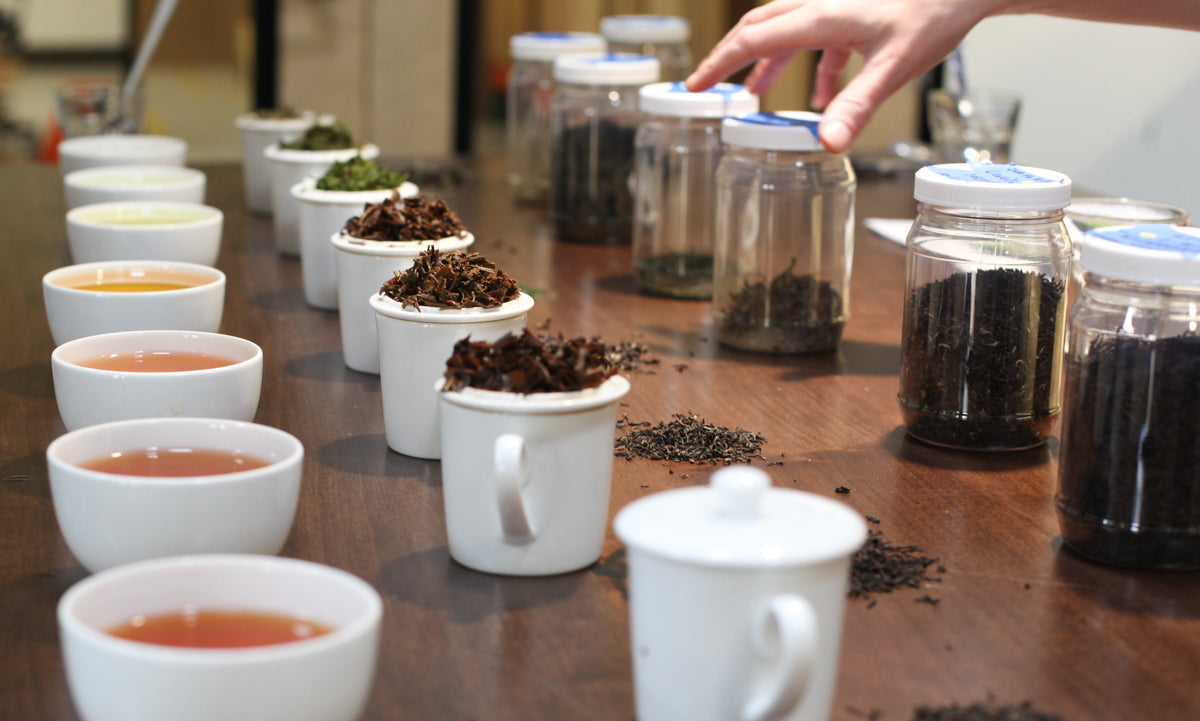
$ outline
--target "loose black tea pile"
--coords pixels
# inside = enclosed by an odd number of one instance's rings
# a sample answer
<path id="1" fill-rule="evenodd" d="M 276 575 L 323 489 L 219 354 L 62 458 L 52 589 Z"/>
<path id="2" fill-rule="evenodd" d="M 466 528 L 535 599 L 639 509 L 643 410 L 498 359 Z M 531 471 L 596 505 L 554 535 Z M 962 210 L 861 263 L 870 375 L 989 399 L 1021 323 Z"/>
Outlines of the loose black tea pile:
<path id="1" fill-rule="evenodd" d="M 1062 717 L 1041 712 L 1033 708 L 1032 703 L 1027 701 L 1014 705 L 999 705 L 989 701 L 985 703 L 976 703 L 965 706 L 954 704 L 937 707 L 917 707 L 910 721 L 1065 721 Z"/>
<path id="2" fill-rule="evenodd" d="M 1063 425 L 1058 506 L 1064 539 L 1070 546 L 1090 556 L 1113 563 L 1141 567 L 1200 568 L 1200 335 L 1190 333 L 1156 340 L 1125 336 L 1100 336 L 1068 359 L 1064 394 L 1071 406 Z"/>
<path id="3" fill-rule="evenodd" d="M 683 461 L 698 464 L 717 464 L 748 463 L 753 459 L 763 459 L 759 452 L 765 440 L 760 434 L 738 428 L 732 429 L 716 426 L 694 415 L 673 414 L 673 420 L 650 427 L 640 427 L 616 439 L 614 454 L 629 460 L 638 457 L 654 460 Z"/>
<path id="4" fill-rule="evenodd" d="M 634 171 L 636 130 L 606 120 L 563 129 L 556 138 L 552 158 L 551 204 L 558 239 L 592 243 L 630 243 L 632 234 L 633 202 L 630 179 Z"/>
<path id="5" fill-rule="evenodd" d="M 378 241 L 399 241 L 432 240 L 453 237 L 465 237 L 468 231 L 455 213 L 441 200 L 428 201 L 423 195 L 402 199 L 397 191 L 381 203 L 367 205 L 361 215 L 349 219 L 344 228 L 346 233 L 354 238 Z"/>
<path id="6" fill-rule="evenodd" d="M 519 334 L 508 333 L 494 342 L 473 342 L 468 338 L 458 341 L 446 366 L 444 391 L 452 391 L 467 387 L 519 393 L 566 392 L 596 387 L 617 372 L 617 368 L 609 362 L 604 344 L 579 338 L 565 340 L 562 336 L 536 335 L 525 329 Z"/>
<path id="7" fill-rule="evenodd" d="M 280 149 L 305 150 L 312 151 L 346 149 L 357 147 L 352 134 L 348 126 L 343 123 L 334 123 L 329 125 L 319 124 L 314 124 L 307 129 L 302 136 L 293 141 L 280 143 Z"/>
<path id="8" fill-rule="evenodd" d="M 872 593 L 888 593 L 899 587 L 920 588 L 924 582 L 939 582 L 940 578 L 930 576 L 927 571 L 938 559 L 922 555 L 920 547 L 915 545 L 897 546 L 884 539 L 882 531 L 870 531 L 867 540 L 852 558 L 849 596 L 869 598 Z"/>
<path id="9" fill-rule="evenodd" d="M 387 169 L 375 162 L 358 155 L 345 161 L 336 161 L 317 181 L 316 188 L 320 190 L 351 192 L 378 190 L 397 188 L 408 179 L 407 174 Z"/>
<path id="10" fill-rule="evenodd" d="M 398 272 L 382 286 L 380 293 L 407 306 L 424 306 L 450 309 L 473 308 L 492 308 L 519 297 L 520 289 L 515 281 L 480 254 L 457 251 L 443 252 L 431 247 L 421 253 L 409 268 Z"/>
<path id="11" fill-rule="evenodd" d="M 643 371 L 643 365 L 656 365 L 660 363 L 659 359 L 650 356 L 651 351 L 649 347 L 644 344 L 630 341 L 607 345 L 606 354 L 610 363 L 622 370 L 629 371 L 639 371 L 651 373 L 654 371 Z"/>
<path id="12" fill-rule="evenodd" d="M 844 323 L 844 315 L 841 297 L 829 282 L 808 274 L 796 275 L 793 271 L 796 262 L 794 258 L 790 266 L 768 283 L 747 281 L 741 289 L 731 295 L 719 321 L 718 329 L 720 341 L 726 345 L 745 350 L 782 353 L 804 353 L 825 351 L 835 348 L 840 340 Z"/>
<path id="13" fill-rule="evenodd" d="M 973 449 L 1013 449 L 1037 446 L 1045 440 L 1060 403 L 1058 385 L 1066 300 L 1064 283 L 1042 274 L 1006 268 L 954 274 L 912 290 L 904 321 L 900 401 L 905 423 L 911 436 L 934 444 Z"/>

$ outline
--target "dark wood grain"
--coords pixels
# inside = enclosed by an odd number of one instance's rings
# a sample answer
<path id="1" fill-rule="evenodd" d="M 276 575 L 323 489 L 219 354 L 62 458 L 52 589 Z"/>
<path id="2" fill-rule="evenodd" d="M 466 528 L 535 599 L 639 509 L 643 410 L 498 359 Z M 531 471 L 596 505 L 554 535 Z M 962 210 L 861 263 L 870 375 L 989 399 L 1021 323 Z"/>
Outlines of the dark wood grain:
<path id="1" fill-rule="evenodd" d="M 905 440 L 896 403 L 904 249 L 859 229 L 851 301 L 852 314 L 840 351 L 819 356 L 765 356 L 726 350 L 715 344 L 709 303 L 650 298 L 636 293 L 628 249 L 579 246 L 553 242 L 541 211 L 510 206 L 494 159 L 473 163 L 468 181 L 452 190 L 425 189 L 445 196 L 479 238 L 476 247 L 538 294 L 529 325 L 564 333 L 647 343 L 662 362 L 653 373 L 634 373 L 625 411 L 634 420 L 660 421 L 682 411 L 765 434 L 764 463 L 775 484 L 836 497 L 868 516 L 896 543 L 919 545 L 946 568 L 941 584 L 849 602 L 834 720 L 908 721 L 915 705 L 995 699 L 1003 703 L 1025 701 L 1074 721 L 1188 721 L 1200 717 L 1200 580 L 1196 574 L 1140 573 L 1093 565 L 1061 549 L 1052 505 L 1058 444 L 1014 454 L 967 454 L 940 450 Z M 347 370 L 342 363 L 337 315 L 304 305 L 298 261 L 275 255 L 269 220 L 245 215 L 238 166 L 208 167 L 209 201 L 226 212 L 224 244 L 218 265 L 229 275 L 223 331 L 255 340 L 265 351 L 263 398 L 256 419 L 298 435 L 307 448 L 301 506 L 284 554 L 345 568 L 374 584 L 386 599 L 384 642 L 367 720 L 631 721 L 634 716 L 621 547 L 610 534 L 602 562 L 590 570 L 544 579 L 502 578 L 469 571 L 450 561 L 446 545 L 438 463 L 407 458 L 386 449 L 377 378 Z M 49 371 L 50 340 L 41 300 L 40 275 L 67 262 L 61 184 L 52 166 L 0 166 L 0 271 L 4 346 L 0 374 L 0 720 L 67 721 L 76 718 L 67 694 L 54 619 L 55 604 L 65 588 L 86 575 L 63 545 L 48 494 L 44 449 L 64 429 L 58 417 Z M 616 459 L 611 512 L 648 493 L 705 482 L 712 467 Z M 912 215 L 910 181 L 861 181 L 857 217 Z M 915 601 L 925 593 L 940 600 L 936 605 Z"/>

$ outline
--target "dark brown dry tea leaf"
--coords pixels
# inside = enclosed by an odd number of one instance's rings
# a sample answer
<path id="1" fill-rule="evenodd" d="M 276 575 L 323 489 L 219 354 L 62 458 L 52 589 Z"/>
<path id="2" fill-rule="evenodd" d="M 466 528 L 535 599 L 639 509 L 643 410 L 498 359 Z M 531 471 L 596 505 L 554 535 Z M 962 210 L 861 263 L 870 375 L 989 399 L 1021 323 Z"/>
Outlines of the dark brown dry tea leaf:
<path id="1" fill-rule="evenodd" d="M 297 140 L 281 142 L 279 146 L 281 149 L 304 150 L 332 150 L 353 148 L 357 145 L 349 128 L 346 124 L 338 122 L 331 124 L 315 124 L 311 126 Z"/>
<path id="2" fill-rule="evenodd" d="M 580 338 L 566 339 L 561 336 L 535 335 L 524 328 L 520 334 L 507 333 L 495 342 L 472 342 L 469 337 L 457 342 L 447 364 L 444 391 L 452 391 L 467 387 L 519 393 L 566 392 L 599 386 L 619 370 L 607 358 L 605 345 Z"/>
<path id="3" fill-rule="evenodd" d="M 745 283 L 741 289 L 730 296 L 727 310 L 720 320 L 719 332 L 721 343 L 745 350 L 786 353 L 808 353 L 826 351 L 836 347 L 841 338 L 844 322 L 842 298 L 829 282 L 808 274 L 800 275 L 794 274 L 795 258 L 788 268 L 767 283 Z"/>
<path id="4" fill-rule="evenodd" d="M 607 346 L 606 354 L 610 362 L 622 370 L 653 373 L 653 370 L 643 370 L 642 365 L 656 365 L 660 363 L 659 359 L 650 356 L 651 351 L 649 347 L 644 344 L 630 341 L 626 341 Z"/>
<path id="5" fill-rule="evenodd" d="M 1059 409 L 1058 378 L 1066 298 L 1064 283 L 1043 274 L 1005 268 L 954 274 L 914 289 L 905 310 L 900 403 L 905 422 L 912 436 L 935 444 L 974 449 L 1026 448 L 1042 444 Z"/>
<path id="6" fill-rule="evenodd" d="M 387 199 L 380 203 L 366 205 L 362 214 L 348 220 L 345 226 L 345 232 L 354 238 L 366 240 L 389 241 L 435 240 L 452 237 L 466 237 L 468 231 L 456 214 L 441 200 L 427 201 L 424 196 L 401 199 L 398 190 Z"/>
<path id="7" fill-rule="evenodd" d="M 460 251 L 443 252 L 431 247 L 421 253 L 409 268 L 398 272 L 382 286 L 380 293 L 407 306 L 419 308 L 423 306 L 450 309 L 473 308 L 494 308 L 518 297 L 520 293 L 517 283 L 503 271 L 479 254 Z"/>
<path id="8" fill-rule="evenodd" d="M 989 701 L 984 703 L 976 703 L 965 706 L 951 704 L 938 707 L 917 707 L 910 721 L 1066 721 L 1061 717 L 1035 710 L 1029 700 L 1016 705 L 1002 705 Z"/>
<path id="9" fill-rule="evenodd" d="M 345 161 L 335 161 L 330 167 L 318 180 L 315 187 L 320 190 L 350 192 L 356 192 L 397 188 L 407 181 L 409 175 L 383 167 L 375 162 L 357 155 Z"/>
<path id="10" fill-rule="evenodd" d="M 639 457 L 655 460 L 681 461 L 699 464 L 718 464 L 747 463 L 754 459 L 763 459 L 759 452 L 766 439 L 760 434 L 738 428 L 730 429 L 713 425 L 695 415 L 673 414 L 673 420 L 650 427 L 642 427 L 616 439 L 614 454 L 629 460 Z"/>
<path id="11" fill-rule="evenodd" d="M 939 559 L 921 555 L 921 548 L 914 545 L 896 546 L 883 538 L 883 531 L 870 531 L 867 540 L 852 558 L 849 597 L 869 598 L 871 593 L 888 593 L 899 587 L 919 588 L 923 583 L 941 581 L 936 577 L 931 577 L 925 571 Z"/>

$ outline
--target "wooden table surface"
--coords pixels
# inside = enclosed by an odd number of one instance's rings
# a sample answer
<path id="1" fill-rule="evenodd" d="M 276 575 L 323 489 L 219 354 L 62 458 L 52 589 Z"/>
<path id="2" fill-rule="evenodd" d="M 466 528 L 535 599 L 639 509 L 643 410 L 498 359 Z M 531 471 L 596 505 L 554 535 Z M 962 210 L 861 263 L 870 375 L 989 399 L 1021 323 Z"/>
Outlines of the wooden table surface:
<path id="1" fill-rule="evenodd" d="M 1136 572 L 1094 565 L 1062 549 L 1053 508 L 1057 444 L 1019 453 L 972 454 L 935 449 L 905 439 L 896 402 L 904 249 L 860 227 L 867 216 L 911 217 L 911 180 L 861 180 L 850 319 L 839 351 L 812 357 L 759 355 L 722 349 L 715 342 L 709 303 L 652 298 L 636 293 L 628 249 L 579 246 L 553 241 L 541 211 L 510 205 L 494 158 L 470 164 L 465 183 L 424 190 L 446 198 L 479 238 L 475 247 L 539 294 L 529 325 L 555 332 L 645 343 L 661 362 L 651 373 L 633 373 L 625 411 L 632 420 L 657 422 L 691 411 L 718 425 L 745 428 L 765 435 L 764 466 L 777 486 L 804 489 L 839 499 L 880 522 L 872 526 L 896 544 L 917 544 L 946 568 L 940 584 L 848 601 L 833 720 L 908 721 L 917 705 L 1023 701 L 1072 721 L 1192 720 L 1200 717 L 1200 575 Z M 439 465 L 390 452 L 385 443 L 378 378 L 347 370 L 342 363 L 337 314 L 306 307 L 298 262 L 275 254 L 270 219 L 246 215 L 238 165 L 206 169 L 210 203 L 225 211 L 224 246 L 217 265 L 229 275 L 222 332 L 252 339 L 265 350 L 264 385 L 257 420 L 299 436 L 307 449 L 300 509 L 284 554 L 344 568 L 374 584 L 386 601 L 383 641 L 373 692 L 364 720 L 633 721 L 632 680 L 621 546 L 609 532 L 603 560 L 591 569 L 551 578 L 507 578 L 472 572 L 449 560 L 445 535 Z M 56 524 L 46 478 L 45 447 L 64 430 L 55 405 L 40 281 L 42 273 L 67 263 L 61 182 L 53 166 L 0 166 L 0 267 L 4 352 L 0 360 L 0 721 L 66 721 L 76 718 L 65 684 L 54 613 L 59 595 L 86 574 L 66 549 Z M 616 458 L 610 513 L 649 493 L 706 482 L 712 467 Z"/>

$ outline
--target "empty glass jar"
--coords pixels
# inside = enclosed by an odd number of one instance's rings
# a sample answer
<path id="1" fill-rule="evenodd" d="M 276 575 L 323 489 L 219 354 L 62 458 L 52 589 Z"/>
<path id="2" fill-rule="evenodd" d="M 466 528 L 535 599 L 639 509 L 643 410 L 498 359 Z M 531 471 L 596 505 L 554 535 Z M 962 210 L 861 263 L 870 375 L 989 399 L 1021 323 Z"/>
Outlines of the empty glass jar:
<path id="1" fill-rule="evenodd" d="M 615 15 L 602 18 L 600 25 L 600 33 L 608 42 L 610 51 L 656 56 L 661 62 L 661 81 L 683 81 L 692 72 L 693 62 L 689 47 L 690 33 L 690 24 L 685 18 L 674 16 L 636 15 Z"/>
<path id="2" fill-rule="evenodd" d="M 714 271 L 714 315 L 719 342 L 738 349 L 772 353 L 812 353 L 836 348 L 849 315 L 849 292 L 853 247 L 855 176 L 847 156 L 826 152 L 816 134 L 821 115 L 801 112 L 756 113 L 723 121 L 721 133 L 725 148 L 717 173 L 716 253 Z"/>
<path id="3" fill-rule="evenodd" d="M 636 137 L 636 197 L 633 232 L 633 257 L 639 289 L 651 294 L 682 298 L 707 299 L 712 297 L 713 258 L 715 242 L 716 172 L 722 153 L 720 129 L 724 116 L 749 114 L 758 111 L 758 98 L 739 85 L 722 83 L 704 92 L 689 92 L 682 83 L 657 83 L 641 87 L 638 106 L 644 115 Z"/>
<path id="4" fill-rule="evenodd" d="M 551 214 L 557 238 L 561 240 L 598 244 L 630 244 L 632 238 L 635 137 L 641 117 L 638 107 L 638 90 L 643 85 L 657 81 L 660 64 L 655 57 L 626 54 L 608 54 L 597 56 L 571 56 L 555 59 L 554 71 L 557 87 L 551 114 Z"/>
<path id="5" fill-rule="evenodd" d="M 1066 361 L 1057 509 L 1063 539 L 1070 548 L 1101 562 L 1140 568 L 1200 569 L 1200 266 L 1200 230 L 1159 224 L 1099 229 L 1084 235 L 1079 253 L 1086 281 L 1071 311 Z"/>
<path id="6" fill-rule="evenodd" d="M 606 49 L 606 41 L 599 34 L 568 32 L 529 32 L 511 36 L 509 45 L 512 62 L 507 78 L 506 127 L 506 144 L 509 184 L 515 199 L 521 202 L 541 203 L 546 201 L 549 187 L 550 165 L 550 110 L 555 90 L 552 65 L 555 58 L 570 55 L 603 53 Z"/>
<path id="7" fill-rule="evenodd" d="M 909 436 L 937 445 L 976 450 L 1028 449 L 1044 442 L 1061 405 L 1061 369 L 1072 252 L 1061 212 L 1071 199 L 1071 181 L 1062 173 L 1020 166 L 971 163 L 928 166 L 917 171 L 913 191 L 919 207 L 908 241 L 899 402 Z"/>

